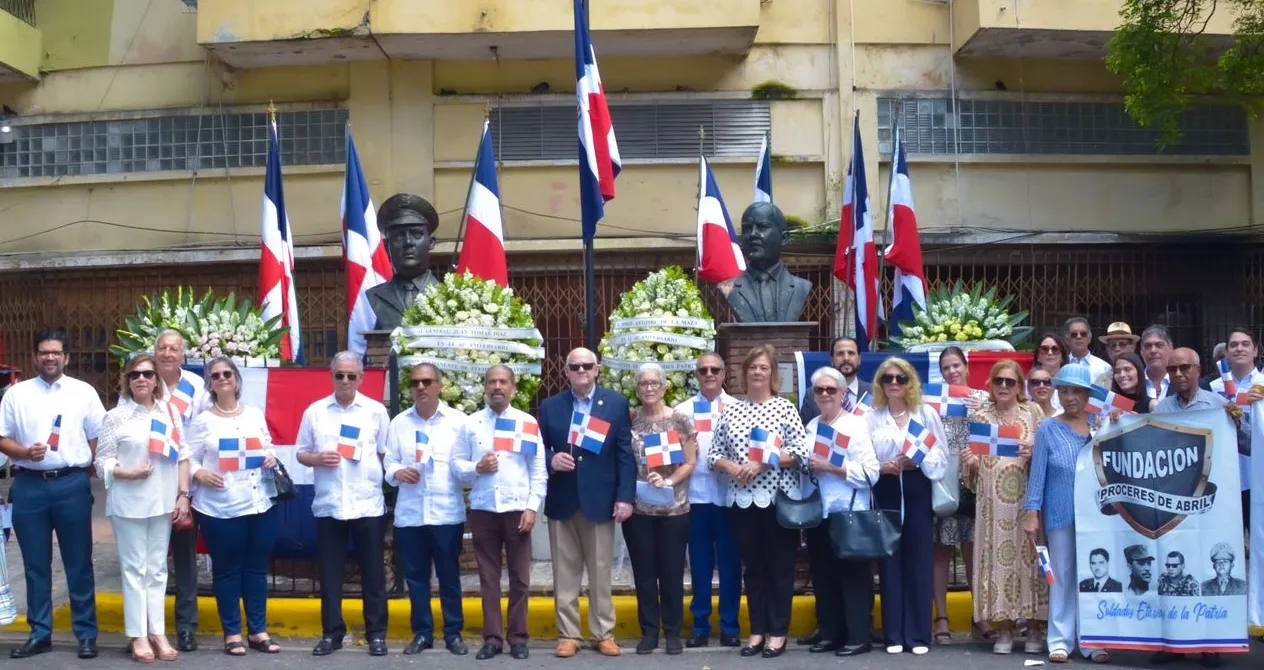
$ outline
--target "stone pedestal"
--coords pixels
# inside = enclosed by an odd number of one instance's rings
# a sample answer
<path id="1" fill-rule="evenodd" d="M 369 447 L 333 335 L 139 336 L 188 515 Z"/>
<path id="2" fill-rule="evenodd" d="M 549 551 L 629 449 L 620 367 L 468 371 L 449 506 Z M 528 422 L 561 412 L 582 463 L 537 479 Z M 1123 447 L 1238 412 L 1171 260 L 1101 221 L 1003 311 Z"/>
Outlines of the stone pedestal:
<path id="1" fill-rule="evenodd" d="M 795 352 L 808 350 L 810 338 L 820 325 L 815 322 L 769 322 L 765 323 L 732 323 L 720 324 L 718 328 L 718 350 L 726 364 L 727 390 L 734 394 L 744 393 L 741 365 L 745 357 L 753 347 L 767 343 L 776 349 L 781 380 L 780 395 L 793 394 L 795 387 Z"/>
<path id="2" fill-rule="evenodd" d="M 389 357 L 391 349 L 390 331 L 381 330 L 379 331 L 364 331 L 363 334 L 366 340 L 366 366 L 370 368 L 387 368 L 389 364 Z"/>

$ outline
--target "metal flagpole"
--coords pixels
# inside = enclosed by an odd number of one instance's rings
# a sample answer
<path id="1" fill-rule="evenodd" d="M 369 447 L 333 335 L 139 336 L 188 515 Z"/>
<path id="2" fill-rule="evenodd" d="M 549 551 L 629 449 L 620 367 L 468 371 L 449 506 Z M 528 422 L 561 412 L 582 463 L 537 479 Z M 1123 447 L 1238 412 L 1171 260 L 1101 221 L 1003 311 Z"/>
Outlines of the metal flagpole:
<path id="1" fill-rule="evenodd" d="M 585 314 L 587 343 L 589 349 L 596 352 L 598 345 L 596 310 L 595 265 L 595 255 L 592 237 L 585 237 L 584 245 Z M 589 28 L 589 0 L 582 0 L 584 15 L 585 27 Z M 586 168 L 581 160 L 579 167 L 580 171 Z M 594 238 L 596 233 L 595 228 L 596 222 L 594 222 Z"/>
<path id="2" fill-rule="evenodd" d="M 885 264 L 886 248 L 892 243 L 890 238 L 893 214 L 892 196 L 898 161 L 898 150 L 901 130 L 899 121 L 902 111 L 903 100 L 898 102 L 892 121 L 893 133 L 892 158 L 889 177 L 888 188 L 885 200 L 886 210 L 884 214 L 884 233 L 882 239 L 883 246 L 879 250 L 878 256 L 879 260 L 878 276 L 879 282 L 878 298 L 880 303 L 882 295 L 882 287 L 885 276 Z M 876 350 L 878 338 L 873 336 L 870 343 L 871 350 Z M 889 323 L 887 329 L 889 334 Z"/>

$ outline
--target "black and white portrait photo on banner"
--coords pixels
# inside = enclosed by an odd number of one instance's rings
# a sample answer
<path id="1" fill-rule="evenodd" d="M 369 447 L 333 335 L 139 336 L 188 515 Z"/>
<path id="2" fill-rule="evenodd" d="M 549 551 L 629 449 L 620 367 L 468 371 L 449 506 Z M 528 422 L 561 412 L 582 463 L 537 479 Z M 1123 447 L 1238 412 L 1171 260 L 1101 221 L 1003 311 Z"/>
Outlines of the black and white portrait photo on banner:
<path id="1" fill-rule="evenodd" d="M 1075 488 L 1077 568 L 1080 642 L 1083 648 L 1182 652 L 1248 652 L 1248 606 L 1236 426 L 1222 409 L 1172 414 L 1127 415 L 1103 427 L 1078 457 Z"/>

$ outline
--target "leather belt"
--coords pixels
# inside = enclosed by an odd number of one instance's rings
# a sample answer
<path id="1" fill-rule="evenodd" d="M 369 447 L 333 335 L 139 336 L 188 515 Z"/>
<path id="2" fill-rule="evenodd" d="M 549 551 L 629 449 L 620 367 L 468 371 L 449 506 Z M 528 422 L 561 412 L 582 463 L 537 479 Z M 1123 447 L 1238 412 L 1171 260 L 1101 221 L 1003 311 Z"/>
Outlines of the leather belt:
<path id="1" fill-rule="evenodd" d="M 69 476 L 86 472 L 86 468 L 82 467 L 69 467 L 52 470 L 35 470 L 27 468 L 19 467 L 15 469 L 19 475 L 29 476 L 47 481 L 54 480 Z"/>

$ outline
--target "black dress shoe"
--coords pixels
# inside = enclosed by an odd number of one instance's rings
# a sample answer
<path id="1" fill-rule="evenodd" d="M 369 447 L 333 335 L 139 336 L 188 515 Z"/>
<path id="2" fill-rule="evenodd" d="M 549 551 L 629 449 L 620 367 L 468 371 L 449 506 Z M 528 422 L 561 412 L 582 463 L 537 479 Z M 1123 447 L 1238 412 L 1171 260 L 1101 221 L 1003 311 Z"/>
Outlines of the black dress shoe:
<path id="1" fill-rule="evenodd" d="M 727 647 L 738 647 L 742 645 L 740 638 L 736 635 L 726 635 L 722 634 L 720 638 L 720 646 Z"/>
<path id="2" fill-rule="evenodd" d="M 835 651 L 837 649 L 841 646 L 839 643 L 826 640 L 822 640 L 809 647 L 808 651 L 811 653 L 823 653 Z"/>
<path id="3" fill-rule="evenodd" d="M 689 648 L 698 648 L 707 647 L 709 643 L 709 636 L 698 635 L 692 637 L 686 641 L 686 646 Z"/>
<path id="4" fill-rule="evenodd" d="M 198 646 L 195 631 L 183 630 L 178 632 L 177 637 L 177 649 L 182 652 L 192 652 L 197 650 Z"/>
<path id="5" fill-rule="evenodd" d="M 475 656 L 476 660 L 488 660 L 502 653 L 502 649 L 489 643 L 485 643 L 480 649 Z"/>
<path id="6" fill-rule="evenodd" d="M 342 648 L 342 640 L 328 637 L 324 637 L 313 647 L 312 656 L 327 656 Z"/>
<path id="7" fill-rule="evenodd" d="M 406 655 L 412 655 L 420 653 L 421 651 L 433 648 L 433 639 L 421 634 L 417 634 L 409 644 L 405 648 L 402 652 Z"/>
<path id="8" fill-rule="evenodd" d="M 376 657 L 388 655 L 388 648 L 385 638 L 375 638 L 368 640 L 368 646 L 369 654 Z"/>
<path id="9" fill-rule="evenodd" d="M 769 659 L 777 658 L 784 653 L 788 644 L 784 643 L 780 648 L 772 648 L 771 646 L 765 645 L 761 655 L 762 658 Z"/>
<path id="10" fill-rule="evenodd" d="M 740 652 L 740 657 L 751 657 L 759 655 L 764 649 L 765 644 L 762 640 L 758 645 L 750 646 L 742 646 Z"/>
<path id="11" fill-rule="evenodd" d="M 1203 667 L 1212 668 L 1218 668 L 1221 664 L 1220 653 L 1208 652 L 1204 652 L 1201 656 L 1201 663 Z"/>
<path id="12" fill-rule="evenodd" d="M 822 635 L 818 629 L 808 636 L 802 638 L 798 638 L 795 642 L 799 645 L 814 645 L 820 643 L 822 640 Z"/>
<path id="13" fill-rule="evenodd" d="M 665 650 L 668 655 L 677 655 L 683 653 L 683 647 L 681 638 L 677 637 L 666 637 Z"/>
<path id="14" fill-rule="evenodd" d="M 22 645 L 11 650 L 10 657 L 14 659 L 22 659 L 29 658 L 50 651 L 52 646 L 50 639 L 38 639 L 30 638 Z"/>
<path id="15" fill-rule="evenodd" d="M 657 648 L 659 643 L 657 636 L 643 635 L 635 650 L 637 655 L 647 655 Z"/>
<path id="16" fill-rule="evenodd" d="M 524 642 L 519 644 L 512 644 L 510 650 L 511 657 L 518 660 L 526 660 L 529 656 L 529 651 L 527 646 Z"/>
<path id="17" fill-rule="evenodd" d="M 79 641 L 77 656 L 80 659 L 94 659 L 98 657 L 98 653 L 97 644 L 95 639 L 85 639 Z"/>
<path id="18" fill-rule="evenodd" d="M 841 647 L 835 651 L 835 655 L 841 657 L 854 656 L 869 653 L 872 649 L 872 643 L 866 643 L 859 645 L 849 645 Z"/>
<path id="19" fill-rule="evenodd" d="M 454 635 L 444 639 L 446 647 L 451 654 L 460 656 L 467 655 L 469 651 L 468 646 L 460 635 Z"/>

